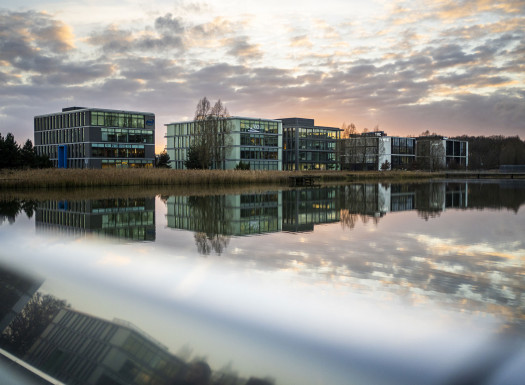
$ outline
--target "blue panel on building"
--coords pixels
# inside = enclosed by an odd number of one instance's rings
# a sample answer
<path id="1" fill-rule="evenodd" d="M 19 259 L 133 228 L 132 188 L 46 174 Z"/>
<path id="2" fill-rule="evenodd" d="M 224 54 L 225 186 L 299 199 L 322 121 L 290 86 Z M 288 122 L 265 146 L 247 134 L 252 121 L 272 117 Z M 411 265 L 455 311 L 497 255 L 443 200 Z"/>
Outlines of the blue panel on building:
<path id="1" fill-rule="evenodd" d="M 59 145 L 61 146 L 58 146 L 58 168 L 67 168 L 67 146 L 63 145 Z"/>

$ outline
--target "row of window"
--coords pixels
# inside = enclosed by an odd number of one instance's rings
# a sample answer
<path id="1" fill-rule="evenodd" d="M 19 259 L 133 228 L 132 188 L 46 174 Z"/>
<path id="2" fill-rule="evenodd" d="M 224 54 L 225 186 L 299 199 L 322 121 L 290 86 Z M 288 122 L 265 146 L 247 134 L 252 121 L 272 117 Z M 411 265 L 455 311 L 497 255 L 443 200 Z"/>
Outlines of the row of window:
<path id="1" fill-rule="evenodd" d="M 103 199 L 85 200 L 71 201 L 67 200 L 63 201 L 46 201 L 38 203 L 38 209 L 53 210 L 64 210 L 72 212 L 89 213 L 103 212 L 99 210 L 125 211 L 128 210 L 133 211 L 137 210 L 141 211 L 145 210 L 146 198 L 136 198 L 132 199 L 118 198 L 113 199 Z"/>
<path id="2" fill-rule="evenodd" d="M 87 149 L 89 148 L 90 144 L 84 143 L 79 143 L 75 144 L 70 144 L 66 146 L 67 148 L 68 160 L 71 158 L 85 158 L 87 153 Z M 44 145 L 42 146 L 36 146 L 36 150 L 39 155 L 47 154 L 50 159 L 56 159 L 58 156 L 58 147 L 60 146 L 54 145 Z"/>
<path id="3" fill-rule="evenodd" d="M 35 131 L 51 130 L 87 126 L 103 126 L 112 127 L 135 128 L 142 128 L 149 127 L 153 128 L 155 119 L 153 115 L 96 111 L 78 111 L 47 116 L 35 117 L 34 122 Z"/>
<path id="4" fill-rule="evenodd" d="M 105 128 L 101 128 L 102 141 L 106 142 L 145 143 L 149 144 L 154 143 L 154 139 L 153 130 L 142 130 Z"/>
<path id="5" fill-rule="evenodd" d="M 240 139 L 241 145 L 248 146 L 256 146 L 277 147 L 278 145 L 278 136 L 274 135 L 254 134 L 241 134 Z"/>
<path id="6" fill-rule="evenodd" d="M 304 152 L 299 152 L 298 157 L 298 161 L 309 161 L 325 163 L 331 163 L 336 161 L 336 154 L 332 152 L 324 152 L 306 151 L 302 151 Z M 296 158 L 296 154 L 292 152 L 293 153 L 285 153 L 286 161 L 289 162 L 295 162 Z"/>
<path id="7" fill-rule="evenodd" d="M 279 122 L 273 121 L 258 120 L 244 119 L 240 119 L 240 132 L 247 132 L 254 133 L 258 132 L 260 133 L 264 133 L 279 134 Z"/>
<path id="8" fill-rule="evenodd" d="M 102 159 L 102 168 L 153 168 L 153 161 L 147 160 L 137 160 L 139 159 L 134 160 L 112 159 Z"/>
<path id="9" fill-rule="evenodd" d="M 241 156 L 241 160 L 258 159 L 278 160 L 278 151 L 264 150 L 249 148 L 241 147 L 241 151 L 240 152 Z"/>
<path id="10" fill-rule="evenodd" d="M 466 150 L 467 146 L 466 142 L 454 141 L 447 141 L 446 144 L 446 155 L 449 156 L 466 156 Z"/>
<path id="11" fill-rule="evenodd" d="M 35 133 L 35 138 L 39 137 L 40 140 L 35 141 L 43 145 L 56 144 L 70 143 L 77 142 L 85 142 L 85 128 L 72 128 L 70 129 L 59 129 L 51 131 L 44 131 Z"/>
<path id="12" fill-rule="evenodd" d="M 34 117 L 34 125 L 35 131 L 53 130 L 58 129 L 87 126 L 89 125 L 90 117 L 90 111 L 82 111 L 78 112 L 74 112 L 62 114 L 58 114 L 49 116 Z"/>
<path id="13" fill-rule="evenodd" d="M 340 130 L 332 130 L 318 127 L 308 128 L 283 127 L 283 136 L 293 138 L 297 135 L 301 138 L 322 139 L 327 139 L 334 140 L 340 138 Z"/>
<path id="14" fill-rule="evenodd" d="M 312 170 L 336 170 L 338 169 L 338 165 L 334 163 L 319 163 L 301 162 L 298 167 L 298 169 L 295 164 L 296 163 L 290 163 L 283 165 L 283 169 L 289 171 L 295 171 L 296 169 L 301 171 Z"/>
<path id="15" fill-rule="evenodd" d="M 329 151 L 335 151 L 336 141 L 332 141 L 306 140 L 302 139 L 299 142 L 299 150 L 308 150 Z M 291 150 L 295 150 L 295 141 L 287 141 L 287 145 L 285 145 L 285 149 Z"/>
<path id="16" fill-rule="evenodd" d="M 243 163 L 249 163 L 251 171 L 252 170 L 278 170 L 278 168 L 279 162 L 275 161 L 265 161 L 247 160 L 243 160 Z"/>
<path id="17" fill-rule="evenodd" d="M 112 112 L 92 111 L 91 114 L 91 125 L 96 126 L 116 127 L 131 128 L 145 128 L 145 126 L 154 126 L 154 116 L 146 116 L 141 114 L 123 113 Z"/>
<path id="18" fill-rule="evenodd" d="M 145 148 L 107 148 L 93 147 L 92 152 L 92 157 L 99 158 L 145 158 Z"/>

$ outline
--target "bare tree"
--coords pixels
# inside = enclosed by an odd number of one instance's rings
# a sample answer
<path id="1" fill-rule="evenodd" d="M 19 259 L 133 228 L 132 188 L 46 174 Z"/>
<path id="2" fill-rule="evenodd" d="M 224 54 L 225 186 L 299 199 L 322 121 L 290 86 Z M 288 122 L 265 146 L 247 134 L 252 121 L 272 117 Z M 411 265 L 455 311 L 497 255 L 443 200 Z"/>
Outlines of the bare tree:
<path id="1" fill-rule="evenodd" d="M 212 107 L 208 99 L 204 96 L 197 104 L 194 120 L 195 120 L 195 132 L 194 141 L 191 147 L 192 152 L 198 161 L 199 168 L 205 169 L 212 168 L 224 168 L 226 156 L 229 152 L 230 144 L 231 140 L 230 136 L 231 128 L 228 111 L 219 99 Z"/>
<path id="2" fill-rule="evenodd" d="M 342 138 L 348 138 L 352 135 L 357 133 L 357 129 L 355 125 L 352 123 L 351 123 L 348 125 L 344 122 L 341 128 L 342 128 L 343 132 L 342 134 Z"/>

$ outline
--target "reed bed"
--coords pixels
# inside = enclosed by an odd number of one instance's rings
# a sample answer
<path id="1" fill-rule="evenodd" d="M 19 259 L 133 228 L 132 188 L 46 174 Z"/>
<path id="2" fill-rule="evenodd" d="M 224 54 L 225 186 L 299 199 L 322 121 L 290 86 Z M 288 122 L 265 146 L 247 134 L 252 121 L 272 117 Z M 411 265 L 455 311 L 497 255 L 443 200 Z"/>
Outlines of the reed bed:
<path id="1" fill-rule="evenodd" d="M 0 172 L 0 189 L 20 189 L 57 188 L 64 189 L 127 186 L 234 186 L 264 184 L 287 185 L 291 176 L 311 175 L 320 177 L 320 182 L 347 182 L 369 180 L 385 180 L 428 179 L 444 176 L 437 173 L 402 171 L 374 172 L 318 171 L 293 172 L 281 171 L 227 170 L 182 170 L 160 169 L 103 169 L 99 170 L 87 169 L 45 169 L 41 170 L 4 170 Z"/>

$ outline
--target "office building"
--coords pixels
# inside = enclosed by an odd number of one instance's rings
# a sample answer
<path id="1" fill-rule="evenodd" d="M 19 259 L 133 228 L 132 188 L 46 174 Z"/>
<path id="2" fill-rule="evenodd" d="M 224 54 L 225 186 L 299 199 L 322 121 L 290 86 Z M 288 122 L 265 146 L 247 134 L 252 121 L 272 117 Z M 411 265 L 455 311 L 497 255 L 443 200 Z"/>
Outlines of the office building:
<path id="1" fill-rule="evenodd" d="M 389 169 L 411 169 L 416 158 L 415 151 L 415 138 L 395 137 L 388 136 L 384 131 L 376 131 L 366 133 L 352 135 L 348 138 L 342 139 L 339 142 L 338 152 L 341 164 L 341 169 L 346 170 L 381 170 L 383 166 Z"/>
<path id="2" fill-rule="evenodd" d="M 341 129 L 333 127 L 314 126 L 314 119 L 292 118 L 281 119 L 283 130 L 283 170 L 339 170 L 339 163 L 336 158 L 336 143 L 340 138 Z"/>
<path id="3" fill-rule="evenodd" d="M 225 118 L 226 124 L 222 124 L 216 135 L 220 136 L 216 142 L 221 144 L 218 150 L 222 156 L 218 159 L 212 160 L 209 168 L 231 170 L 236 168 L 241 163 L 248 164 L 251 170 L 282 170 L 282 123 L 278 120 L 238 117 Z M 191 146 L 198 142 L 198 122 L 194 121 L 167 123 L 167 152 L 170 157 L 170 164 L 172 169 L 186 169 L 185 163 L 188 159 L 188 152 Z"/>
<path id="4" fill-rule="evenodd" d="M 462 168 L 464 169 L 468 167 L 468 142 L 466 141 L 451 139 L 441 136 L 423 136 L 416 139 L 416 149 L 417 161 L 420 167 L 425 169 L 434 170 L 449 168 Z"/>
<path id="5" fill-rule="evenodd" d="M 57 113 L 42 115 L 34 117 L 34 144 L 38 155 L 48 155 L 56 168 L 93 168 L 97 169 L 114 167 L 123 168 L 145 168 L 154 167 L 155 153 L 155 115 L 151 113 L 78 107 L 68 107 Z"/>

